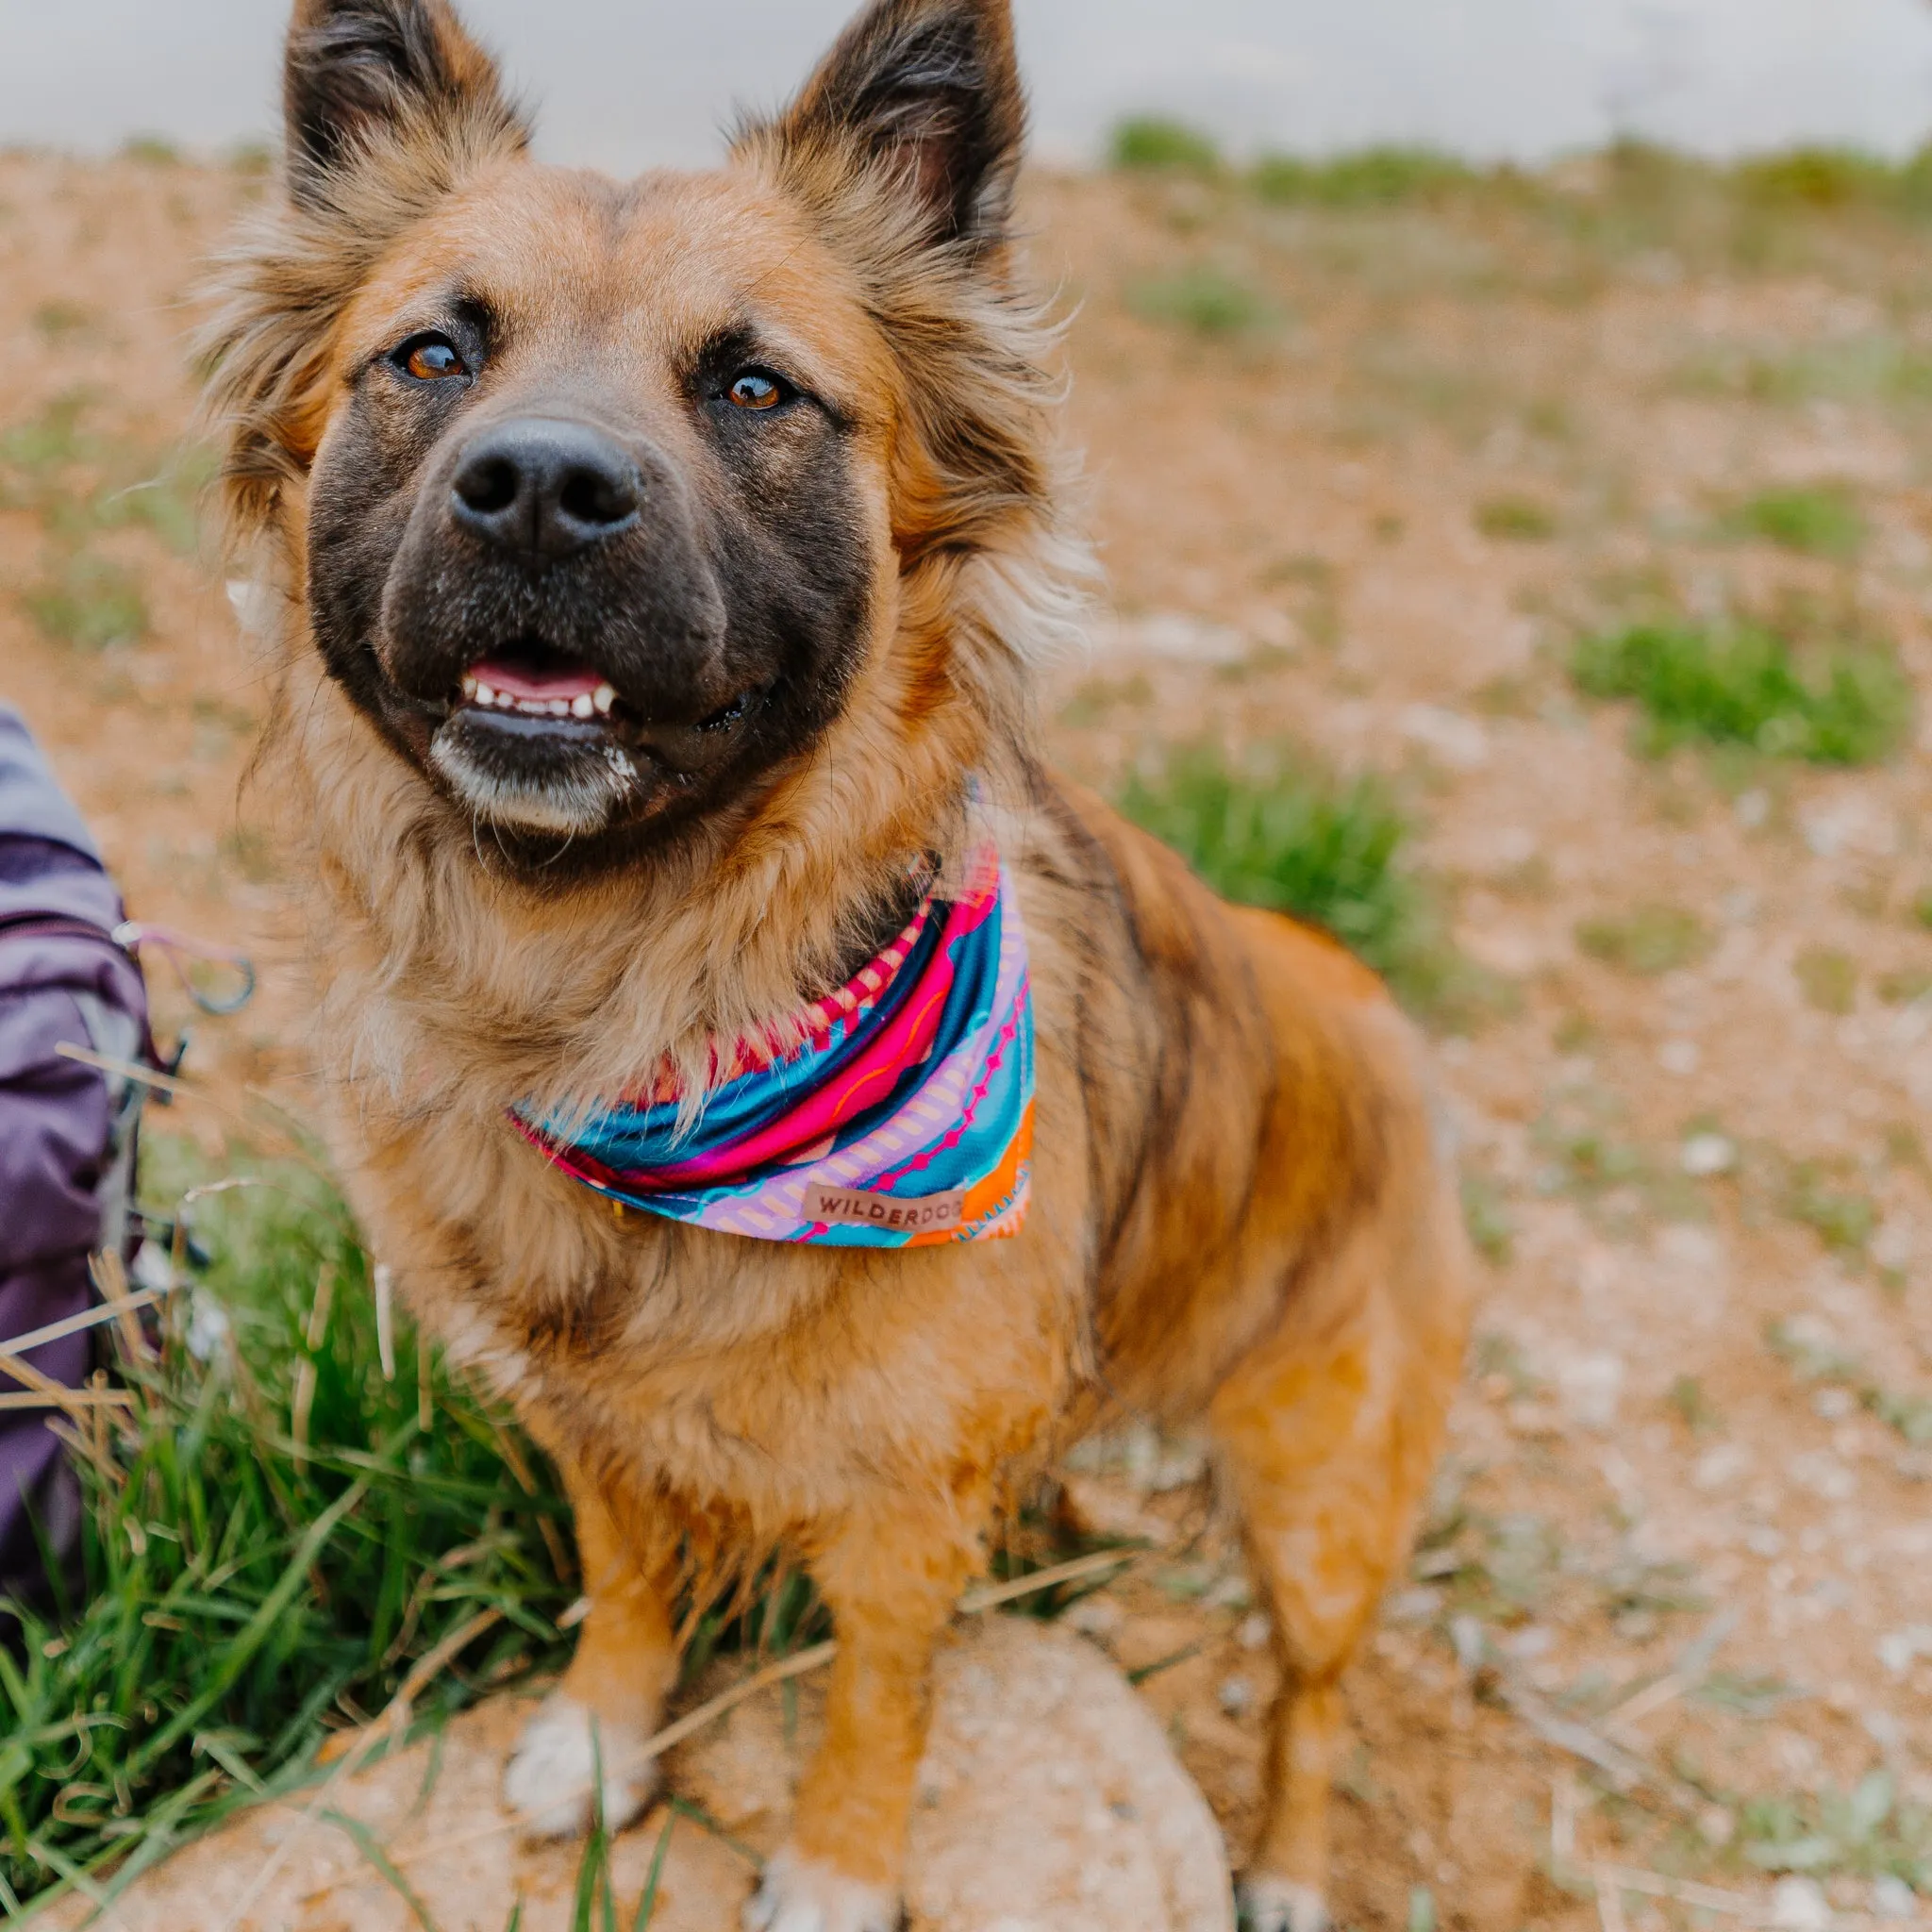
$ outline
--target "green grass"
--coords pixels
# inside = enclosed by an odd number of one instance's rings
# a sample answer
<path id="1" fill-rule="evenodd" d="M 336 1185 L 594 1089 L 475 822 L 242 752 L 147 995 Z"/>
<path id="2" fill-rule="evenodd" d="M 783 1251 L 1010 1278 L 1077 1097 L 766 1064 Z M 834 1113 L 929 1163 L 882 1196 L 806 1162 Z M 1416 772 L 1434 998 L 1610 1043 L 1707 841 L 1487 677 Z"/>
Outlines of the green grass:
<path id="1" fill-rule="evenodd" d="M 1867 536 L 1867 523 L 1854 497 L 1842 488 L 1824 486 L 1769 491 L 1745 501 L 1726 521 L 1727 531 L 1736 536 L 1765 541 L 1793 552 L 1840 560 L 1851 560 L 1862 549 Z"/>
<path id="2" fill-rule="evenodd" d="M 138 526 L 147 528 L 177 554 L 191 554 L 198 542 L 198 497 L 212 473 L 212 458 L 205 449 L 159 452 L 103 434 L 92 422 L 98 401 L 91 391 L 75 389 L 54 399 L 35 416 L 0 434 L 0 507 L 36 513 L 49 536 L 69 553 L 78 550 L 94 533 Z"/>
<path id="3" fill-rule="evenodd" d="M 1857 961 L 1841 951 L 1813 945 L 1800 951 L 1793 963 L 1794 974 L 1808 1004 L 1820 1011 L 1841 1017 L 1854 1011 L 1859 976 Z"/>
<path id="4" fill-rule="evenodd" d="M 147 166 L 171 168 L 180 165 L 183 158 L 177 145 L 166 137 L 151 133 L 141 133 L 133 136 L 124 142 L 120 153 L 124 158 Z"/>
<path id="5" fill-rule="evenodd" d="M 1902 1799 L 1890 1771 L 1871 1771 L 1851 1791 L 1825 1790 L 1816 1795 L 1753 1797 L 1740 1808 L 1739 1839 L 1743 1859 L 1760 1871 L 1773 1873 L 1855 1874 L 1869 1877 L 1891 1874 L 1924 1894 L 1932 1891 L 1932 1809 Z"/>
<path id="6" fill-rule="evenodd" d="M 76 1458 L 85 1494 L 81 1588 L 65 1609 L 0 1608 L 0 1878 L 25 1902 L 75 1874 L 124 1878 L 240 1804 L 307 1778 L 329 1726 L 379 1714 L 418 1658 L 486 1608 L 500 1616 L 422 1696 L 418 1714 L 438 1719 L 481 1690 L 560 1660 L 569 1647 L 553 1622 L 575 1594 L 558 1524 L 565 1507 L 546 1471 L 495 1411 L 435 1360 L 420 1363 L 412 1332 L 396 1335 L 394 1381 L 382 1375 L 367 1263 L 342 1209 L 325 1187 L 294 1168 L 200 1202 L 194 1226 L 215 1256 L 207 1282 L 174 1302 L 159 1360 L 125 1371 L 138 1401 L 125 1426 L 102 1429 L 94 1456 Z"/>
<path id="7" fill-rule="evenodd" d="M 1375 146 L 1317 160 L 1283 155 L 1267 156 L 1256 164 L 1248 178 L 1253 191 L 1266 202 L 1342 209 L 1394 207 L 1436 200 L 1449 190 L 1460 188 L 1480 178 L 1467 164 L 1431 149 L 1405 146 Z"/>
<path id="8" fill-rule="evenodd" d="M 1815 344 L 1789 354 L 1756 353 L 1737 345 L 1699 356 L 1681 371 L 1675 385 L 1692 394 L 1791 407 L 1820 400 L 1894 408 L 1923 405 L 1932 398 L 1932 358 L 1889 333 L 1874 332 L 1840 341 Z"/>
<path id="9" fill-rule="evenodd" d="M 1578 689 L 1599 699 L 1634 699 L 1639 707 L 1638 748 L 1656 757 L 1686 744 L 1744 745 L 1768 756 L 1800 758 L 1823 765 L 1856 766 L 1880 762 L 1907 735 L 1913 712 L 1912 688 L 1890 651 L 1860 640 L 1827 642 L 1800 650 L 1783 634 L 1763 625 L 1741 623 L 1720 628 L 1678 621 L 1641 625 L 1582 640 L 1570 667 Z"/>
<path id="10" fill-rule="evenodd" d="M 1177 327 L 1209 338 L 1229 338 L 1257 333 L 1276 319 L 1267 300 L 1248 283 L 1213 267 L 1198 266 L 1170 275 L 1135 282 L 1127 291 L 1127 307 L 1144 320 Z"/>
<path id="11" fill-rule="evenodd" d="M 1174 749 L 1131 776 L 1119 801 L 1126 815 L 1178 852 L 1213 889 L 1229 899 L 1291 914 L 1329 930 L 1391 982 L 1400 996 L 1425 1008 L 1460 999 L 1459 964 L 1444 943 L 1429 895 L 1407 858 L 1409 824 L 1385 787 L 1374 778 L 1341 779 L 1283 747 L 1268 751 L 1257 764 L 1236 769 L 1212 746 Z"/>
<path id="12" fill-rule="evenodd" d="M 42 304 L 34 310 L 31 319 L 35 330 L 48 343 L 58 345 L 87 331 L 93 324 L 94 318 L 90 310 L 67 300 L 56 299 Z"/>
<path id="13" fill-rule="evenodd" d="M 1932 1445 L 1932 1398 L 1900 1394 L 1878 1382 L 1860 1359 L 1807 1337 L 1799 1323 L 1774 1321 L 1765 1329 L 1766 1345 L 1806 1383 L 1818 1383 L 1848 1390 L 1868 1412 L 1913 1446 Z"/>
<path id="14" fill-rule="evenodd" d="M 1473 1246 L 1493 1267 L 1507 1265 L 1514 1254 L 1514 1226 L 1506 1191 L 1491 1175 L 1465 1169 L 1460 1191 L 1465 1225 Z"/>
<path id="15" fill-rule="evenodd" d="M 1730 182 L 1742 197 L 1773 208 L 1838 212 L 1863 207 L 1917 214 L 1932 211 L 1932 175 L 1924 151 L 1901 165 L 1851 148 L 1797 147 L 1743 160 L 1731 170 Z"/>
<path id="16" fill-rule="evenodd" d="M 1790 1174 L 1782 1206 L 1791 1218 L 1811 1228 L 1828 1248 L 1844 1256 L 1861 1256 L 1878 1225 L 1880 1215 L 1876 1203 L 1864 1192 L 1839 1185 L 1831 1171 L 1816 1162 L 1798 1162 Z"/>
<path id="17" fill-rule="evenodd" d="M 1695 962 L 1707 955 L 1711 942 L 1709 932 L 1692 912 L 1673 906 L 1648 905 L 1620 916 L 1607 916 L 1585 921 L 1575 929 L 1578 946 L 1587 956 L 1638 976 L 1654 976 Z"/>
<path id="18" fill-rule="evenodd" d="M 148 609 L 139 583 L 121 564 L 83 549 L 58 561 L 48 577 L 21 594 L 21 603 L 48 641 L 90 653 L 140 641 L 148 630 Z"/>
<path id="19" fill-rule="evenodd" d="M 1206 176 L 1217 175 L 1224 168 L 1220 150 L 1211 138 L 1185 124 L 1162 117 L 1143 116 L 1125 119 L 1113 129 L 1109 143 L 1109 158 L 1114 168 L 1134 172 L 1180 174 Z"/>
<path id="20" fill-rule="evenodd" d="M 1482 535 L 1497 541 L 1532 541 L 1551 540 L 1557 532 L 1557 519 L 1547 507 L 1529 498 L 1507 496 L 1486 500 L 1478 505 L 1474 518 L 1477 528 Z"/>

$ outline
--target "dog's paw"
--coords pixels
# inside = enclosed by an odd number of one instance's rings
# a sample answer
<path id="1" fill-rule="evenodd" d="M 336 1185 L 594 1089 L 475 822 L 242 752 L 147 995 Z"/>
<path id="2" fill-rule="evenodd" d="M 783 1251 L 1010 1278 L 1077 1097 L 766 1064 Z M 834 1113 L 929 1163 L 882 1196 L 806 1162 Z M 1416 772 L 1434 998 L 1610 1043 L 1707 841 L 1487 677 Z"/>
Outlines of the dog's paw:
<path id="1" fill-rule="evenodd" d="M 586 1834 L 593 1822 L 593 1787 L 601 1759 L 605 1827 L 616 1832 L 640 1815 L 658 1786 L 658 1765 L 632 1761 L 645 1736 L 632 1725 L 602 1720 L 577 1701 L 559 1692 L 550 1696 L 530 1720 L 504 1774 L 505 1801 L 520 1814 L 525 1834 L 535 1838 L 565 1838 Z"/>
<path id="2" fill-rule="evenodd" d="M 1244 1932 L 1329 1932 L 1331 1922 L 1324 1897 L 1313 1888 L 1287 1879 L 1257 1874 L 1242 1880 L 1237 1890 L 1241 1925 Z"/>
<path id="3" fill-rule="evenodd" d="M 805 1859 L 786 1848 L 768 1860 L 760 1887 L 743 1907 L 743 1932 L 895 1932 L 901 1921 L 897 1895 L 886 1890 L 845 1878 L 820 1862 Z"/>

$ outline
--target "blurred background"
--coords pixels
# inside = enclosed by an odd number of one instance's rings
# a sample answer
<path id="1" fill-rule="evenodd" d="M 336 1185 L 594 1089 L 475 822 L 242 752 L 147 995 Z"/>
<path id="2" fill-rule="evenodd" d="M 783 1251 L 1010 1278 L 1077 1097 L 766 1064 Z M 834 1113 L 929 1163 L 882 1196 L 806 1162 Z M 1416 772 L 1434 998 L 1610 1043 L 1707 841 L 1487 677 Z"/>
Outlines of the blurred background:
<path id="1" fill-rule="evenodd" d="M 1807 1932 L 1926 1921 L 1932 1863 L 1932 5 L 1884 0 L 1020 0 L 1041 141 L 1024 195 L 1035 271 L 1071 314 L 1069 436 L 1087 453 L 1105 587 L 1088 656 L 1056 668 L 1041 707 L 1054 757 L 1179 847 L 1224 892 L 1324 921 L 1385 971 L 1433 1040 L 1485 1289 L 1467 1387 L 1414 1573 L 1392 1592 L 1350 1687 L 1336 1904 L 1347 1926 L 1683 1932 L 1724 1919 Z M 37 1628 L 30 1675 L 0 1674 L 0 1880 L 24 1898 L 300 1772 L 322 1732 L 380 1708 L 410 1664 L 484 1609 L 505 1619 L 435 1691 L 449 1706 L 555 1665 L 572 1584 L 544 1484 L 459 1383 L 425 1368 L 439 1502 L 392 1445 L 419 1401 L 408 1337 L 399 1380 L 381 1374 L 361 1256 L 314 1140 L 300 983 L 277 930 L 280 860 L 242 778 L 264 703 L 199 517 L 210 460 L 191 428 L 197 264 L 268 193 L 279 7 L 267 0 L 0 0 L 0 696 L 23 707 L 93 824 L 137 913 L 254 951 L 264 988 L 245 1015 L 204 1021 L 164 979 L 154 990 L 164 1042 L 192 1024 L 194 1091 L 154 1125 L 143 1191 L 162 1210 L 182 1200 L 208 1258 L 193 1305 L 238 1350 L 174 1354 L 128 1457 L 89 1465 L 100 1587 L 70 1626 Z M 1255 1815 L 1272 1662 L 1194 1444 L 1138 1432 L 1093 1452 L 1016 1561 L 1126 1537 L 1153 1554 L 1071 1613 L 1134 1677 L 1240 1848 Z M 734 105 L 780 99 L 841 20 L 841 0 L 714 0 L 707 7 L 477 0 L 466 8 L 539 105 L 542 153 L 618 168 L 704 160 Z M 277 1616 L 286 1643 L 237 1650 L 284 1573 L 287 1528 L 339 1498 L 349 1467 L 380 1484 L 393 1535 L 340 1526 Z M 224 1757 L 155 1726 L 214 1674 Z M 240 1557 L 211 1579 L 198 1539 L 212 1511 Z M 138 1628 L 146 1705 L 127 1706 L 121 1631 Z M 103 1699 L 133 1719 L 74 1733 L 72 1713 Z M 193 1416 L 206 1454 L 192 1467 L 171 1446 Z"/>
<path id="2" fill-rule="evenodd" d="M 1200 121 L 1239 150 L 1286 146 L 1311 153 L 1388 142 L 1445 146 L 1470 158 L 1537 161 L 1621 136 L 1645 137 L 1713 155 L 1791 142 L 1849 142 L 1894 155 L 1918 145 L 1932 109 L 1932 11 L 1917 0 L 1368 0 L 1345 7 L 1311 0 L 1019 0 L 1023 49 L 1034 87 L 1041 152 L 1060 161 L 1095 158 L 1115 119 L 1153 111 Z M 558 160 L 628 171 L 706 158 L 729 105 L 769 106 L 782 97 L 844 17 L 841 0 L 721 0 L 698 9 L 619 0 L 478 0 L 469 13 L 544 111 L 543 152 Z M 101 150 L 143 131 L 200 149 L 233 145 L 269 134 L 281 10 L 268 0 L 95 0 L 75 8 L 0 0 L 0 137 Z"/>

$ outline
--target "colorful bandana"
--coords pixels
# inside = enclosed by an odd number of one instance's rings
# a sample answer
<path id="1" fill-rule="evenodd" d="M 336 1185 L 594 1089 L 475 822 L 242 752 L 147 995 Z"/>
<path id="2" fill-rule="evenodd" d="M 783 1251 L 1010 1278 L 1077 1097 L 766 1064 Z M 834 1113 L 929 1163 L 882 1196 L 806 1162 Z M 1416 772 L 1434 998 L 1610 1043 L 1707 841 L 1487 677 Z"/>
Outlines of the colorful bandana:
<path id="1" fill-rule="evenodd" d="M 758 1239 L 840 1247 L 915 1247 L 1018 1234 L 1028 1204 L 1034 1091 L 1033 1020 L 1024 936 L 1009 881 L 991 846 L 974 856 L 954 897 L 927 896 L 896 941 L 838 992 L 814 1004 L 780 1040 L 740 1042 L 694 1124 L 680 1128 L 682 1091 L 669 1075 L 652 1091 L 582 1116 L 512 1114 L 516 1126 L 563 1172 L 620 1204 L 715 1230 Z"/>

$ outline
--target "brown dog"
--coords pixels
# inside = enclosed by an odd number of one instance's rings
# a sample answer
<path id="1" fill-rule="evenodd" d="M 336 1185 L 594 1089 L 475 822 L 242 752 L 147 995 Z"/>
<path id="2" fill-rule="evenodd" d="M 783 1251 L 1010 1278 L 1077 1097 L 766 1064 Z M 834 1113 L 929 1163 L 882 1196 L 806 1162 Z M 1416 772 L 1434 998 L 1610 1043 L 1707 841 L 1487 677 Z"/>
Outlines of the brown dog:
<path id="1" fill-rule="evenodd" d="M 672 1612 L 683 1563 L 787 1547 L 809 1563 L 840 1635 L 825 1742 L 746 1923 L 785 1932 L 881 1932 L 892 1924 L 931 1655 L 1009 1486 L 1108 1414 L 1205 1419 L 1240 1508 L 1283 1667 L 1265 1824 L 1243 1885 L 1254 1924 L 1312 1932 L 1323 1916 L 1325 1805 L 1341 1671 L 1407 1544 L 1457 1373 L 1466 1319 L 1463 1238 L 1430 1129 L 1416 1040 L 1374 978 L 1324 937 L 1214 900 L 1173 857 L 1041 769 L 1029 728 L 1034 665 L 1077 625 L 1084 554 L 1064 526 L 1047 323 L 1020 282 L 1008 225 L 1024 118 L 1007 0 L 876 0 L 783 117 L 743 129 L 720 172 L 617 181 L 533 164 L 520 117 L 442 0 L 299 0 L 288 52 L 285 192 L 228 258 L 211 357 L 232 532 L 272 605 L 276 705 L 261 758 L 296 842 L 339 1153 L 363 1223 L 427 1325 L 511 1395 L 570 1485 L 591 1607 L 575 1660 L 508 1773 L 511 1797 L 558 1832 L 587 1820 L 595 1718 L 612 1818 L 633 1816 L 648 1794 L 634 1757 L 677 1672 Z M 621 1210 L 552 1167 L 507 1120 L 519 1102 L 581 1109 L 674 1073 L 701 1087 L 717 1042 L 755 1038 L 841 984 L 907 922 L 910 868 L 951 865 L 996 839 L 1029 942 L 1038 1037 L 1032 1211 L 1018 1238 L 888 1250 L 777 1244 Z"/>

